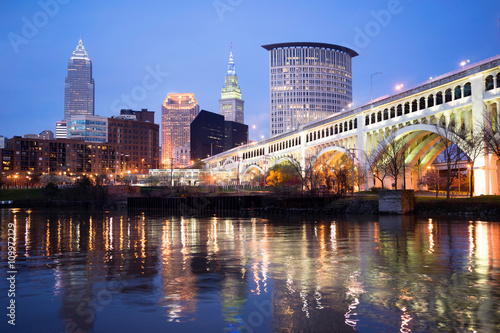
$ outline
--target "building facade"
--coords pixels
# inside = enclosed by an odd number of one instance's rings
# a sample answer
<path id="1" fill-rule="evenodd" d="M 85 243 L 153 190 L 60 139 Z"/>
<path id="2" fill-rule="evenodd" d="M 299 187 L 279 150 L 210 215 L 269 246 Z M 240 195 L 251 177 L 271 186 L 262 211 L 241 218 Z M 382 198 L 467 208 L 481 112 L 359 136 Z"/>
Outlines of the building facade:
<path id="1" fill-rule="evenodd" d="M 70 116 L 81 115 L 94 116 L 94 107 L 95 85 L 92 75 L 92 64 L 84 47 L 81 38 L 76 48 L 68 62 L 68 72 L 65 81 L 64 106 L 64 119 L 68 120 L 72 117 Z"/>
<path id="2" fill-rule="evenodd" d="M 119 152 L 121 160 L 126 164 L 122 167 L 134 173 L 147 173 L 149 169 L 154 169 L 159 167 L 159 125 L 146 121 L 141 121 L 130 119 L 125 119 L 118 117 L 108 118 L 108 142 L 119 146 Z"/>
<path id="3" fill-rule="evenodd" d="M 174 150 L 173 158 L 174 162 L 173 165 L 184 167 L 189 166 L 191 161 L 190 154 L 190 143 L 187 143 L 185 146 L 181 147 L 175 147 Z"/>
<path id="4" fill-rule="evenodd" d="M 61 121 L 57 121 L 56 124 L 56 131 L 55 138 L 58 139 L 63 139 L 68 137 L 68 132 L 67 121 L 63 120 Z"/>
<path id="5" fill-rule="evenodd" d="M 52 174 L 72 176 L 122 173 L 126 171 L 118 153 L 119 146 L 114 144 L 102 143 L 90 143 L 79 140 L 67 139 L 44 140 L 39 138 L 27 138 L 16 137 L 7 140 L 5 149 L 0 150 L 1 167 L 2 175 L 18 175 L 21 180 L 32 174 Z"/>
<path id="6" fill-rule="evenodd" d="M 238 85 L 238 78 L 236 74 L 234 61 L 233 56 L 231 51 L 227 68 L 227 73 L 225 77 L 225 84 L 222 90 L 221 95 L 221 99 L 219 99 L 219 114 L 224 116 L 225 120 L 230 121 L 234 121 L 240 123 L 244 123 L 244 102 L 241 98 L 241 90 Z"/>
<path id="7" fill-rule="evenodd" d="M 336 45 L 310 42 L 312 43 L 282 43 L 265 45 L 261 46 L 269 51 L 270 81 L 270 116 L 271 136 L 297 129 L 302 125 L 324 118 L 348 108 L 348 106 L 352 101 L 352 58 L 359 54 L 348 48 Z"/>
<path id="8" fill-rule="evenodd" d="M 215 155 L 224 151 L 224 116 L 211 112 L 202 109 L 200 112 L 190 125 L 191 139 L 191 158 L 196 161 Z"/>
<path id="9" fill-rule="evenodd" d="M 75 139 L 82 140 L 89 142 L 107 142 L 108 136 L 108 118 L 97 116 L 77 115 L 71 117 L 67 124 L 67 138 L 71 139 Z"/>
<path id="10" fill-rule="evenodd" d="M 248 125 L 243 124 L 231 121 L 226 121 L 222 115 L 211 112 L 202 109 L 198 115 L 191 124 L 191 159 L 195 162 L 231 149 L 238 146 L 247 144 L 248 140 Z"/>
<path id="11" fill-rule="evenodd" d="M 193 93 L 185 93 L 181 94 L 169 93 L 166 98 L 162 106 L 162 134 L 161 141 L 162 149 L 161 164 L 166 167 L 170 167 L 174 162 L 174 147 L 183 147 L 190 142 L 190 125 L 197 115 L 199 111 L 199 106 Z"/>
<path id="12" fill-rule="evenodd" d="M 154 123 L 154 116 L 155 112 L 153 111 L 148 111 L 148 109 L 141 109 L 141 111 L 139 111 L 128 109 L 120 109 L 120 115 L 116 118 L 130 119 L 134 120 L 147 122 Z"/>
<path id="13" fill-rule="evenodd" d="M 24 135 L 24 138 L 39 138 L 43 140 L 53 140 L 54 138 L 54 134 L 53 132 L 49 130 L 44 130 L 46 131 L 43 131 L 39 134 L 28 134 Z M 0 148 L 2 148 L 1 146 Z"/>
<path id="14" fill-rule="evenodd" d="M 224 150 L 226 151 L 239 146 L 244 145 L 248 143 L 248 125 L 236 122 L 230 121 L 224 121 Z"/>

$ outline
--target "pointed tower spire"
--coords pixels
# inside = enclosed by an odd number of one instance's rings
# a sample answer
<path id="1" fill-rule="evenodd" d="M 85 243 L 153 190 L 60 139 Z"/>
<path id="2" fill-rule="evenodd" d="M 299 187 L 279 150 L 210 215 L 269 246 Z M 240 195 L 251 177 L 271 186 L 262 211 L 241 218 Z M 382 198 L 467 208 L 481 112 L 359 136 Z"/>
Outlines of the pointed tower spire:
<path id="1" fill-rule="evenodd" d="M 232 52 L 231 50 L 229 57 L 229 59 L 227 69 L 227 75 L 236 76 L 235 67 L 235 65 Z"/>
<path id="2" fill-rule="evenodd" d="M 231 50 L 229 55 L 229 59 L 227 67 L 227 73 L 225 77 L 225 83 L 221 93 L 221 99 L 219 99 L 219 114 L 223 115 L 226 121 L 232 121 L 240 123 L 244 123 L 244 102 L 241 98 L 241 90 L 238 85 L 238 78 L 236 74 L 234 60 L 232 52 L 232 42 L 231 44 Z"/>
<path id="3" fill-rule="evenodd" d="M 80 38 L 77 46 L 75 49 L 75 51 L 73 51 L 71 59 L 81 59 L 90 60 L 84 46 L 83 45 L 81 38 Z"/>

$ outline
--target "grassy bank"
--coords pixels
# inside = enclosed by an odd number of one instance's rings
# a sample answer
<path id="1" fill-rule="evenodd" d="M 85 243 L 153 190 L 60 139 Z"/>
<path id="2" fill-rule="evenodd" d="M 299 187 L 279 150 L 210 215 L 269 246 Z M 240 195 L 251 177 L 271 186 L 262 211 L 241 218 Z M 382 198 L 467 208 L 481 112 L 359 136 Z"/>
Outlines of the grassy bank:
<path id="1" fill-rule="evenodd" d="M 452 198 L 448 199 L 439 197 L 440 198 L 430 197 L 416 197 L 415 214 L 434 214 L 457 215 L 491 216 L 500 216 L 500 196 L 494 195 L 487 196 L 482 196 L 463 198 Z"/>
<path id="2" fill-rule="evenodd" d="M 42 199 L 43 197 L 43 189 L 39 188 L 37 189 L 12 189 L 0 190 L 0 201 L 16 200 L 35 199 Z"/>
<path id="3" fill-rule="evenodd" d="M 318 197 L 301 199 L 300 197 L 291 197 L 253 192 L 244 193 L 240 191 L 239 195 L 263 195 L 262 203 L 255 208 L 280 210 L 294 212 L 301 209 L 311 212 L 316 211 L 328 214 L 378 214 L 378 195 L 371 192 L 364 192 L 356 193 L 354 197 L 348 197 L 340 199 Z M 106 188 L 82 187 L 55 190 L 54 194 L 44 189 L 18 189 L 0 190 L 0 201 L 6 201 L 13 200 L 28 206 L 32 203 L 55 202 L 63 204 L 84 203 L 89 203 L 93 205 L 115 207 L 118 196 L 121 201 L 130 196 L 137 196 L 137 194 L 125 192 L 119 195 L 108 195 Z M 415 215 L 446 215 L 483 217 L 500 217 L 500 196 L 494 196 L 485 196 L 454 198 L 447 199 L 443 197 L 419 196 L 415 197 Z M 200 188 L 197 192 L 177 193 L 173 196 L 193 196 L 197 197 L 228 196 L 233 196 L 237 193 L 224 193 L 202 192 Z M 162 197 L 171 197 L 172 193 L 164 193 L 155 188 L 151 190 L 141 188 L 141 197 L 155 196 Z"/>

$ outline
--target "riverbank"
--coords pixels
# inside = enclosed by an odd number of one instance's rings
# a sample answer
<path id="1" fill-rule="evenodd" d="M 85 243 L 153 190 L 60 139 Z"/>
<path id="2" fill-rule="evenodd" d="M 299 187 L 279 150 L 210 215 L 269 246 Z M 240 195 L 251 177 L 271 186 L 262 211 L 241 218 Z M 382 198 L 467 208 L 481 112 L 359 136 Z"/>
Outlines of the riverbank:
<path id="1" fill-rule="evenodd" d="M 48 195 L 46 189 L 13 189 L 0 191 L 0 208 L 72 209 L 76 208 L 91 209 L 109 209 L 126 208 L 130 210 L 164 212 L 188 215 L 195 215 L 201 213 L 214 213 L 223 212 L 236 214 L 249 212 L 267 214 L 306 214 L 347 215 L 351 214 L 362 215 L 379 215 L 378 195 L 371 192 L 357 193 L 352 197 L 343 198 L 327 196 L 291 196 L 249 192 L 236 194 L 199 193 L 189 196 L 166 197 L 143 195 L 135 188 L 123 187 L 120 191 L 103 189 L 97 190 L 86 189 L 75 193 L 74 189 L 68 192 L 61 189 L 57 195 Z M 488 196 L 453 198 L 449 199 L 416 195 L 415 200 L 415 207 L 413 215 L 426 216 L 443 215 L 469 217 L 493 217 L 500 216 L 500 196 Z"/>

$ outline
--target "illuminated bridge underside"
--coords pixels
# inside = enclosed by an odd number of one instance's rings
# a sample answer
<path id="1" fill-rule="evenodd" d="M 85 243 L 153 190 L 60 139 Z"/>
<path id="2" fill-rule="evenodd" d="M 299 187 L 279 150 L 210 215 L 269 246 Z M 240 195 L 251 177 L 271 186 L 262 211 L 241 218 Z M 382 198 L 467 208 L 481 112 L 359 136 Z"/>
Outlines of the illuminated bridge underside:
<path id="1" fill-rule="evenodd" d="M 240 179 L 245 180 L 256 174 L 261 174 L 274 165 L 288 159 L 296 159 L 305 168 L 309 160 L 332 164 L 344 154 L 350 156 L 354 153 L 357 166 L 365 169 L 367 176 L 366 187 L 373 186 L 374 181 L 368 167 L 377 159 L 376 153 L 377 148 L 387 144 L 390 138 L 397 139 L 404 137 L 409 147 L 406 151 L 406 162 L 408 166 L 405 175 L 406 187 L 417 189 L 417 179 L 426 173 L 427 168 L 444 149 L 443 143 L 435 124 L 439 123 L 463 125 L 470 133 L 480 132 L 483 122 L 492 122 L 498 131 L 498 115 L 500 108 L 500 55 L 430 80 L 416 87 L 391 96 L 380 98 L 360 107 L 305 125 L 296 130 L 281 134 L 263 141 L 239 147 L 204 160 L 207 167 L 214 171 L 232 169 L 238 171 Z M 499 164 L 495 156 L 486 154 L 474 162 L 474 195 L 499 194 Z M 466 144 L 458 139 L 451 140 L 460 147 Z M 393 182 L 387 179 L 387 185 Z"/>

